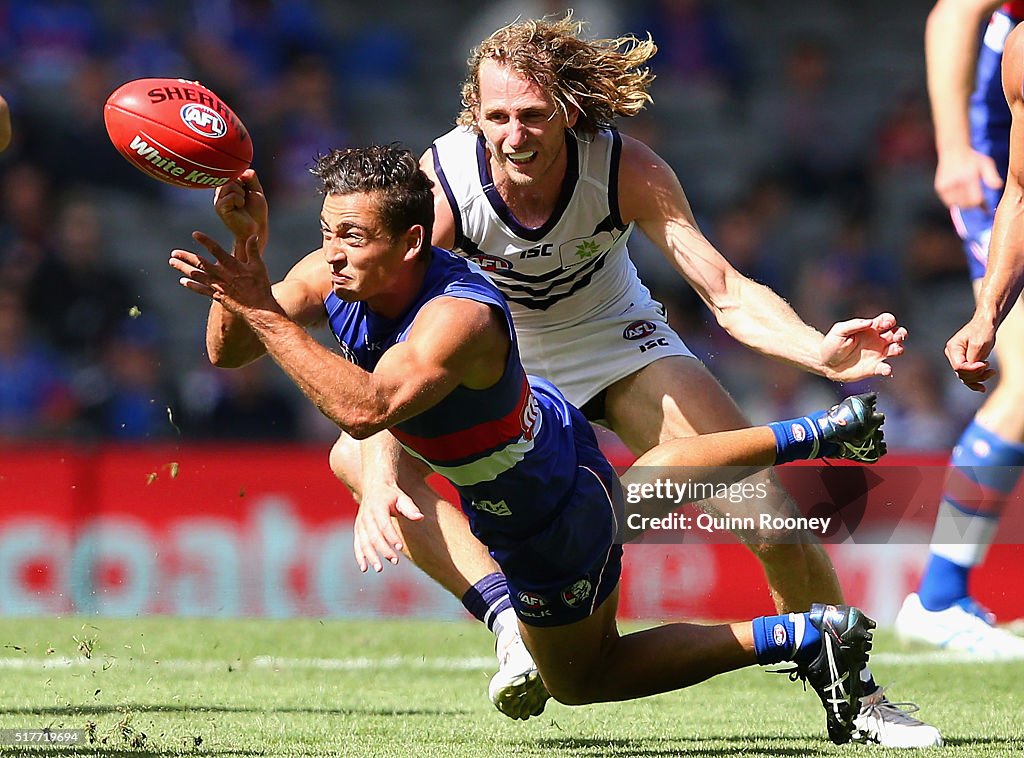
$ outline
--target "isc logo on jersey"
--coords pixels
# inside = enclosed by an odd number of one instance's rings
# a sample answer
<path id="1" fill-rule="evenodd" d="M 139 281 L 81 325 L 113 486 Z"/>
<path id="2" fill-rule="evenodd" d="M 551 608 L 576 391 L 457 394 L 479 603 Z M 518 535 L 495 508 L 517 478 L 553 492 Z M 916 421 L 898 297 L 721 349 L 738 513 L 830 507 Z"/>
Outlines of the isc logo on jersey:
<path id="1" fill-rule="evenodd" d="M 180 115 L 183 123 L 195 132 L 204 137 L 214 139 L 223 137 L 227 132 L 227 125 L 223 117 L 212 108 L 203 104 L 195 103 L 188 103 L 181 108 Z"/>

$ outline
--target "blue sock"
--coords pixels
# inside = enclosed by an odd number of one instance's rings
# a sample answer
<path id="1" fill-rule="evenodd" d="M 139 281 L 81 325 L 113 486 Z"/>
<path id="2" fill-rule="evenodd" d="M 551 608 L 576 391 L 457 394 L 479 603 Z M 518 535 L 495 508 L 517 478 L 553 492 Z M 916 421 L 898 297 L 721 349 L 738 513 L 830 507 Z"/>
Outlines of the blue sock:
<path id="1" fill-rule="evenodd" d="M 805 460 L 819 457 L 822 452 L 822 433 L 814 418 L 806 416 L 782 421 L 771 422 L 767 425 L 772 431 L 776 439 L 776 464 L 781 464 L 797 460 Z"/>
<path id="2" fill-rule="evenodd" d="M 968 596 L 969 567 L 959 565 L 939 555 L 931 554 L 928 564 L 922 578 L 918 593 L 923 607 L 930 611 L 939 611 L 947 609 L 960 600 Z"/>
<path id="3" fill-rule="evenodd" d="M 818 653 L 821 640 L 820 631 L 808 621 L 808 613 L 790 614 L 756 617 L 752 622 L 753 633 L 757 663 L 761 665 L 767 665 L 789 660 L 803 663 L 810 660 Z"/>
<path id="4" fill-rule="evenodd" d="M 497 571 L 484 577 L 474 584 L 462 597 L 462 603 L 471 614 L 479 620 L 487 625 L 489 630 L 494 631 L 494 624 L 499 613 L 512 608 L 505 576 Z"/>
<path id="5" fill-rule="evenodd" d="M 944 519 L 971 529 L 974 539 L 953 545 L 946 544 L 948 539 L 933 537 L 932 553 L 918 589 L 919 597 L 924 608 L 931 611 L 943 610 L 969 597 L 969 575 L 972 568 L 980 563 L 993 536 L 1000 516 L 1019 479 L 1024 463 L 1024 445 L 1006 440 L 972 421 L 963 432 L 950 457 L 949 472 L 943 493 L 937 524 Z M 941 531 L 936 525 L 936 536 Z"/>

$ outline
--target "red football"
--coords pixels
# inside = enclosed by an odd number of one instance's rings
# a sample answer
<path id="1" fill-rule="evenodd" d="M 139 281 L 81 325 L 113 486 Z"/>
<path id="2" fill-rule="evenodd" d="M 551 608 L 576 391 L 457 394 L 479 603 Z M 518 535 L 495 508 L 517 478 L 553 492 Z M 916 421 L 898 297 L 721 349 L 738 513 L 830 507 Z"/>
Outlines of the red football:
<path id="1" fill-rule="evenodd" d="M 253 151 L 251 139 L 241 120 L 217 95 L 197 82 L 167 78 L 146 78 L 126 82 L 109 96 L 104 107 L 104 120 L 111 142 L 129 162 L 150 176 L 176 186 L 197 189 L 215 188 L 235 178 L 251 164 Z"/>

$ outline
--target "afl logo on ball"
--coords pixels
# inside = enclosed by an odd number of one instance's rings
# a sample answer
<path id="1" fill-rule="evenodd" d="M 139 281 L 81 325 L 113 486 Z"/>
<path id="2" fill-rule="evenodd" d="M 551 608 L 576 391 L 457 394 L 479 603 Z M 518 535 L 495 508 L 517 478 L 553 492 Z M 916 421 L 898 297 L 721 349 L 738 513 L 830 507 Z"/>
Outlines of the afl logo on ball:
<path id="1" fill-rule="evenodd" d="M 639 320 L 633 322 L 626 327 L 623 332 L 623 337 L 628 340 L 640 340 L 654 333 L 657 329 L 656 325 L 649 321 L 643 320 Z"/>
<path id="2" fill-rule="evenodd" d="M 197 103 L 191 103 L 182 107 L 180 113 L 182 121 L 193 131 L 206 138 L 221 138 L 227 133 L 227 125 L 222 116 L 209 106 Z"/>

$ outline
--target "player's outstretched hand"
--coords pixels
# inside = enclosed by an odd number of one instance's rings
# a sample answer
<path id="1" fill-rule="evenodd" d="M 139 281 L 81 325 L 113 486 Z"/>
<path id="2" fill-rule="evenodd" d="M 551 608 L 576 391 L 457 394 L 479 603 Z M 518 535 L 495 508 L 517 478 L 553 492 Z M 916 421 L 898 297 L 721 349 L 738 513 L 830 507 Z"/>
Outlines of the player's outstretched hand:
<path id="1" fill-rule="evenodd" d="M 378 574 L 383 568 L 381 557 L 393 565 L 397 564 L 404 545 L 392 519 L 399 515 L 411 521 L 423 520 L 423 515 L 410 497 L 396 485 L 378 483 L 371 487 L 363 494 L 354 524 L 354 555 L 361 572 L 365 572 L 370 565 Z"/>
<path id="2" fill-rule="evenodd" d="M 872 319 L 856 318 L 834 324 L 821 343 L 821 359 L 826 371 L 826 377 L 836 381 L 856 381 L 875 376 L 891 376 L 892 368 L 887 359 L 901 355 L 904 351 L 904 342 L 907 336 L 907 329 L 897 325 L 896 317 L 889 313 L 883 313 Z"/>
<path id="3" fill-rule="evenodd" d="M 214 208 L 225 225 L 238 241 L 245 240 L 252 236 L 258 237 L 261 251 L 265 248 L 268 238 L 268 206 L 263 189 L 254 170 L 246 169 L 238 178 L 217 188 L 214 195 Z"/>
<path id="4" fill-rule="evenodd" d="M 257 310 L 282 311 L 273 296 L 270 279 L 260 251 L 257 238 L 253 235 L 243 242 L 236 242 L 233 254 L 227 252 L 214 239 L 197 230 L 192 236 L 210 252 L 214 260 L 209 260 L 189 251 L 178 249 L 172 251 L 168 264 L 181 274 L 179 284 L 187 289 L 215 300 L 231 311 L 243 316 Z"/>
<path id="5" fill-rule="evenodd" d="M 977 323 L 972 319 L 950 338 L 945 347 L 945 353 L 950 365 L 963 383 L 972 390 L 984 393 L 987 389 L 984 383 L 997 374 L 996 370 L 989 364 L 988 357 L 995 344 L 996 329 L 990 324 Z"/>

